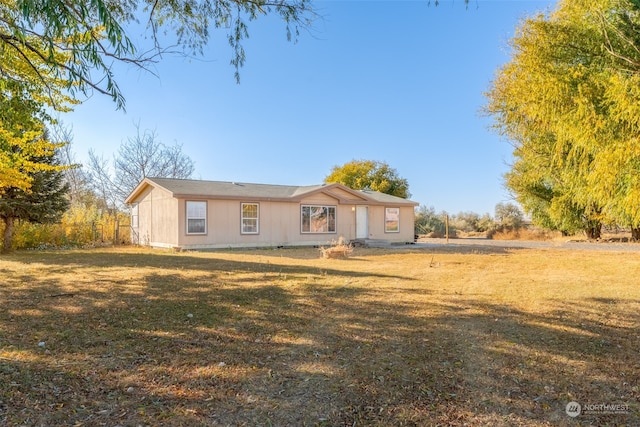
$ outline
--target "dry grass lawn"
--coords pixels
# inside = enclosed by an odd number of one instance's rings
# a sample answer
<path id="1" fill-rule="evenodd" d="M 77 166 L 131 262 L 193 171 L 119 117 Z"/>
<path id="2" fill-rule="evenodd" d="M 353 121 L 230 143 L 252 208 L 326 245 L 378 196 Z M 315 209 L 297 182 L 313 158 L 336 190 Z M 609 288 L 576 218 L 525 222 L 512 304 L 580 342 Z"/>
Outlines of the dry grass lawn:
<path id="1" fill-rule="evenodd" d="M 0 425 L 175 426 L 188 425 L 275 426 L 342 426 L 639 425 L 640 373 L 640 257 L 638 253 L 552 250 L 465 249 L 446 247 L 438 249 L 405 248 L 394 250 L 356 248 L 348 259 L 322 259 L 317 249 L 298 249 L 172 253 L 131 248 L 46 252 L 21 252 L 0 258 Z M 629 405 L 626 413 L 587 413 L 571 419 L 564 411 L 570 400 L 586 405 Z"/>

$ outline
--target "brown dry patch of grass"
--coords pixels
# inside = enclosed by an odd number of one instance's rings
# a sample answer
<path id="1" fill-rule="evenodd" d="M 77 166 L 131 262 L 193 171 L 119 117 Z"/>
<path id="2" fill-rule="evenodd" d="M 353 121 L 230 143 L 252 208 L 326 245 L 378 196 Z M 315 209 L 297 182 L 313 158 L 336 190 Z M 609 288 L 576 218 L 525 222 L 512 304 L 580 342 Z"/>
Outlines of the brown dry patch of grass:
<path id="1" fill-rule="evenodd" d="M 446 247 L 439 249 L 355 249 L 351 257 L 340 261 L 319 258 L 316 249 L 300 249 L 172 253 L 131 248 L 60 252 L 21 252 L 1 258 L 0 315 L 0 425 L 170 425 L 328 426 L 517 425 L 538 426 L 592 424 L 603 425 L 640 424 L 638 409 L 640 366 L 637 354 L 640 320 L 640 260 L 636 254 L 554 250 L 474 250 Z M 565 405 L 572 400 L 585 404 L 629 404 L 629 414 L 566 416 Z"/>
<path id="2" fill-rule="evenodd" d="M 563 238 L 562 234 L 557 231 L 553 231 L 535 228 L 520 228 L 516 229 L 508 229 L 490 232 L 488 235 L 492 240 L 515 240 L 538 241 L 545 241 L 561 239 Z"/>

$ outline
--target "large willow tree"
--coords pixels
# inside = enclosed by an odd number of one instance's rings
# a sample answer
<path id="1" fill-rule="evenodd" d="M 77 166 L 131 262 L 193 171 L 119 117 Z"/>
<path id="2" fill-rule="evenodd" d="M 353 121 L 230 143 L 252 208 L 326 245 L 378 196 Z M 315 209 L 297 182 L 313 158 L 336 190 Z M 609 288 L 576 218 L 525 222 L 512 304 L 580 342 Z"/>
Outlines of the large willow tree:
<path id="1" fill-rule="evenodd" d="M 171 50 L 189 54 L 198 53 L 209 40 L 214 29 L 224 30 L 232 51 L 231 64 L 235 67 L 236 75 L 246 59 L 242 42 L 248 35 L 248 22 L 268 14 L 278 15 L 282 18 L 288 38 L 296 37 L 300 28 L 308 26 L 313 16 L 308 0 L 1 0 L 0 5 L 0 53 L 9 55 L 14 60 L 0 64 L 0 74 L 21 81 L 34 71 L 42 77 L 41 84 L 44 89 L 51 89 L 46 73 L 42 73 L 41 64 L 46 64 L 55 78 L 64 79 L 71 91 L 84 93 L 94 91 L 111 95 L 119 108 L 124 106 L 124 99 L 111 68 L 114 62 L 130 63 L 145 68 L 169 48 L 162 42 L 171 44 Z M 135 44 L 126 32 L 127 27 L 138 22 L 146 25 L 148 40 L 153 42 L 144 48 Z"/>
<path id="2" fill-rule="evenodd" d="M 523 20 L 511 42 L 513 58 L 500 69 L 487 95 L 489 101 L 486 109 L 495 118 L 495 128 L 512 142 L 514 149 L 514 160 L 511 171 L 506 174 L 506 184 L 533 220 L 542 225 L 568 232 L 583 228 L 591 238 L 598 238 L 602 223 L 617 224 L 631 227 L 636 237 L 640 222 L 640 10 L 635 0 L 561 0 L 554 11 Z"/>

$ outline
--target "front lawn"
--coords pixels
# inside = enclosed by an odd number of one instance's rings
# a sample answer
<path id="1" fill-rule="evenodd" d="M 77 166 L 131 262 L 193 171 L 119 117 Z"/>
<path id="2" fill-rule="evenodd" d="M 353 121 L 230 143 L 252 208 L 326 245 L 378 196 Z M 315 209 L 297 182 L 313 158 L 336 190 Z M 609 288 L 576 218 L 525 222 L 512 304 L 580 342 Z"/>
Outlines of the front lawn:
<path id="1" fill-rule="evenodd" d="M 458 248 L 452 246 L 432 249 L 403 248 L 395 250 L 357 248 L 348 259 L 324 259 L 316 248 L 173 253 L 134 248 L 14 253 L 0 259 L 0 425 L 149 425 L 316 426 L 531 425 L 639 425 L 640 259 L 636 253 L 554 250 Z M 569 417 L 565 410 L 571 400 L 585 408 L 578 417 Z"/>

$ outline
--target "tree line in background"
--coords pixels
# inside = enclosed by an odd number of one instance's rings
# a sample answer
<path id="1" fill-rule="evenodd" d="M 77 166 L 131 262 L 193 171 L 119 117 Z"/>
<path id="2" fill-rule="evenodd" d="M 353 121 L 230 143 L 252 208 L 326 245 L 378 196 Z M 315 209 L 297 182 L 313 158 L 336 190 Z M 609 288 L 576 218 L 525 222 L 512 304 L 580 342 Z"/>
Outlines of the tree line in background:
<path id="1" fill-rule="evenodd" d="M 4 188 L 0 200 L 0 217 L 4 221 L 0 228 L 4 236 L 2 246 L 4 251 L 17 248 L 73 247 L 106 243 L 128 243 L 130 238 L 129 213 L 123 201 L 146 176 L 189 179 L 194 171 L 194 162 L 183 152 L 180 145 L 168 146 L 160 142 L 156 133 L 148 130 L 142 131 L 138 123 L 135 136 L 123 141 L 110 161 L 90 150 L 88 163 L 84 166 L 79 165 L 72 150 L 70 130 L 55 126 L 55 132 L 45 131 L 41 137 L 46 138 L 55 148 L 37 161 L 59 167 L 31 173 L 31 191 L 13 187 Z M 354 160 L 341 166 L 335 166 L 325 178 L 325 183 L 338 182 L 355 189 L 378 191 L 404 198 L 410 196 L 408 182 L 384 161 Z M 455 236 L 456 232 L 475 233 L 489 233 L 502 230 L 518 230 L 524 221 L 522 211 L 514 204 L 497 204 L 494 219 L 489 214 L 481 215 L 471 212 L 464 212 L 451 216 L 450 235 Z M 445 212 L 436 213 L 434 208 L 421 207 L 416 210 L 415 233 L 440 237 L 445 235 Z"/>
<path id="2" fill-rule="evenodd" d="M 492 217 L 489 213 L 481 214 L 469 211 L 450 214 L 445 211 L 436 212 L 435 208 L 422 205 L 416 209 L 415 228 L 416 235 L 439 238 L 447 236 L 456 238 L 461 234 L 469 236 L 484 236 L 492 239 L 498 233 L 511 238 L 518 237 L 519 232 L 527 225 L 522 210 L 516 205 L 512 203 L 498 203 L 495 207 L 495 216 Z"/>
<path id="3" fill-rule="evenodd" d="M 136 124 L 136 135 L 123 142 L 110 161 L 90 150 L 87 166 L 79 166 L 69 144 L 59 142 L 72 140 L 68 130 L 58 128 L 52 140 L 57 149 L 41 160 L 61 168 L 31 173 L 32 184 L 30 192 L 17 188 L 4 188 L 0 201 L 0 218 L 4 219 L 0 227 L 3 232 L 3 249 L 24 248 L 73 247 L 106 243 L 130 243 L 130 217 L 124 200 L 146 176 L 189 179 L 194 171 L 194 162 L 183 152 L 180 145 L 168 146 L 160 142 L 156 133 L 148 130 L 142 131 Z M 469 211 L 452 214 L 422 205 L 415 210 L 415 234 L 428 237 L 484 236 L 490 238 L 518 238 L 527 225 L 523 211 L 515 203 L 497 203 L 494 216 Z M 354 160 L 341 166 L 334 166 L 323 182 L 338 182 L 355 189 L 378 191 L 404 198 L 410 196 L 408 182 L 384 161 Z M 51 134 L 47 130 L 45 138 Z"/>
<path id="4" fill-rule="evenodd" d="M 193 163 L 182 155 L 180 146 L 145 146 L 145 142 L 157 140 L 153 132 L 144 131 L 125 143 L 112 162 L 92 152 L 86 169 L 76 165 L 69 147 L 70 135 L 62 130 L 51 114 L 67 112 L 93 91 L 110 95 L 119 109 L 126 104 L 110 65 L 115 61 L 146 68 L 167 51 L 159 44 L 158 31 L 173 33 L 181 52 L 199 52 L 209 40 L 211 28 L 226 29 L 236 75 L 245 60 L 242 42 L 248 35 L 247 22 L 267 13 L 282 17 L 288 37 L 295 37 L 299 28 L 306 28 L 315 16 L 308 0 L 286 0 L 274 3 L 247 1 L 158 1 L 154 0 L 114 1 L 68 1 L 20 0 L 0 3 L 0 212 L 4 249 L 47 241 L 58 245 L 66 240 L 82 241 L 113 228 L 116 236 L 122 210 L 118 203 L 138 177 L 160 172 L 184 178 L 193 172 Z M 633 239 L 640 239 L 640 0 L 560 0 L 553 11 L 523 20 L 511 42 L 513 58 L 500 69 L 487 94 L 486 112 L 495 119 L 495 129 L 514 145 L 514 162 L 504 181 L 534 224 L 570 235 L 582 229 L 590 239 L 599 239 L 603 225 L 630 228 Z M 384 163 L 363 161 L 335 171 L 326 179 L 409 198 L 408 184 Z M 151 42 L 148 50 L 133 43 L 125 28 L 143 16 Z M 451 217 L 466 227 L 485 228 L 486 218 L 475 219 L 462 213 Z M 436 219 L 422 208 L 418 210 L 420 228 L 435 226 Z M 34 223 L 53 223 L 67 224 L 64 234 L 53 226 L 24 231 Z M 347 182 L 340 173 L 348 171 L 359 174 L 353 182 Z M 77 224 L 92 224 L 90 230 L 79 229 L 69 232 Z M 118 158 L 124 155 L 133 157 L 120 164 Z M 134 143 L 139 152 L 126 146 Z"/>

